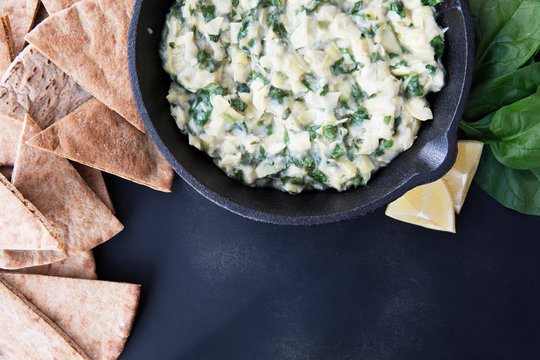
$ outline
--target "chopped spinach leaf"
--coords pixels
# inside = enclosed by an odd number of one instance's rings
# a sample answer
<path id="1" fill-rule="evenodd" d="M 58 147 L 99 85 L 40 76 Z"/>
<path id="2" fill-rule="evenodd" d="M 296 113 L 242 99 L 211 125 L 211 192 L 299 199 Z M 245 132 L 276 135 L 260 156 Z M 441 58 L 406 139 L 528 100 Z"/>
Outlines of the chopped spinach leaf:
<path id="1" fill-rule="evenodd" d="M 283 103 L 285 97 L 292 96 L 292 92 L 287 90 L 285 90 L 271 86 L 268 95 L 270 100 L 271 100 L 280 104 L 284 104 Z"/>
<path id="2" fill-rule="evenodd" d="M 192 114 L 194 122 L 199 126 L 204 126 L 207 121 L 208 121 L 213 110 L 213 106 L 210 100 L 210 94 L 208 90 L 204 89 L 198 90 L 192 103 Z"/>
<path id="3" fill-rule="evenodd" d="M 435 58 L 436 60 L 440 58 L 444 53 L 445 48 L 445 44 L 444 41 L 441 36 L 437 36 L 431 40 L 430 43 L 435 52 Z"/>
<path id="4" fill-rule="evenodd" d="M 401 18 L 404 18 L 405 16 L 405 8 L 403 2 L 399 1 L 394 1 L 389 5 L 388 10 L 389 11 L 393 11 L 397 13 Z"/>
<path id="5" fill-rule="evenodd" d="M 209 22 L 215 18 L 215 10 L 216 10 L 215 6 L 211 5 L 202 5 L 201 7 L 201 11 L 205 20 L 205 22 Z"/>
<path id="6" fill-rule="evenodd" d="M 241 100 L 237 99 L 231 99 L 230 102 L 231 106 L 236 110 L 242 112 L 243 112 L 246 110 L 247 106 L 247 104 Z"/>

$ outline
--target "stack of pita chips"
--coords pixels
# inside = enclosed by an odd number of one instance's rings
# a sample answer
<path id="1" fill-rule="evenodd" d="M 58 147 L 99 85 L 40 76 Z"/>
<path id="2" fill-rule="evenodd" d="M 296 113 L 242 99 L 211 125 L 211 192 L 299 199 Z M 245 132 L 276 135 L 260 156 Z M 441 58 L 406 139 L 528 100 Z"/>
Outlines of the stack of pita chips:
<path id="1" fill-rule="evenodd" d="M 141 289 L 136 285 L 98 281 L 92 249 L 113 237 L 124 228 L 114 215 L 114 208 L 102 175 L 106 172 L 163 192 L 171 192 L 173 171 L 147 135 L 132 96 L 127 63 L 127 34 L 134 0 L 0 0 L 0 169 L 0 270 L 0 328 L 0 359 L 116 359 L 122 350 L 132 324 Z"/>

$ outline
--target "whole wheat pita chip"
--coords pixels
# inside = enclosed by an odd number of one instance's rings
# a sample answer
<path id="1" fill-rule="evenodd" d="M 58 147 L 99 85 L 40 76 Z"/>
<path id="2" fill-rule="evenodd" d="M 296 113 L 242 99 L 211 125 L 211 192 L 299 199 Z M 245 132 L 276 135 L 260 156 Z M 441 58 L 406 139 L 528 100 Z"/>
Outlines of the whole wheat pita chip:
<path id="1" fill-rule="evenodd" d="M 0 358 L 14 360 L 71 359 L 75 360 L 90 359 L 79 346 L 45 315 L 29 301 L 12 285 L 0 277 Z"/>
<path id="2" fill-rule="evenodd" d="M 0 166 L 0 174 L 2 174 L 6 179 L 10 180 L 12 174 L 13 168 L 9 166 Z"/>
<path id="3" fill-rule="evenodd" d="M 90 280 L 84 280 L 32 275 L 2 273 L 0 276 L 17 288 L 23 295 L 52 320 L 82 348 L 91 359 L 108 360 L 117 359 L 123 349 L 126 340 L 129 335 L 136 312 L 140 293 L 140 285 Z"/>
<path id="4" fill-rule="evenodd" d="M 57 12 L 67 8 L 79 1 L 80 0 L 42 0 L 42 2 L 44 6 L 47 10 L 49 14 L 53 14 Z"/>
<path id="5" fill-rule="evenodd" d="M 153 188 L 162 191 L 169 192 L 171 189 L 174 173 L 170 166 L 160 153 L 147 134 L 143 134 L 131 126 L 120 116 L 95 99 L 92 99 L 64 118 L 26 143 L 31 146 L 49 151 L 72 160 Z"/>
<path id="6" fill-rule="evenodd" d="M 107 207 L 111 210 L 111 212 L 115 213 L 114 206 L 103 177 L 102 173 L 98 170 L 84 165 L 79 163 L 74 162 L 72 164 L 77 171 L 85 181 L 87 184 Z"/>
<path id="7" fill-rule="evenodd" d="M 6 15 L 0 17 L 0 73 L 4 73 L 10 65 L 14 58 L 14 47 L 10 24 L 8 16 Z"/>
<path id="8" fill-rule="evenodd" d="M 90 99 L 91 95 L 78 85 L 33 46 L 27 46 L 15 59 L 2 78 L 0 89 L 0 113 L 16 118 L 22 121 L 27 113 L 43 128 L 47 127 L 57 119 L 59 120 Z"/>
<path id="9" fill-rule="evenodd" d="M 0 166 L 14 166 L 15 160 L 17 153 L 17 148 L 22 129 L 22 123 L 15 119 L 6 116 L 0 115 Z"/>
<path id="10" fill-rule="evenodd" d="M 59 242 L 57 233 L 50 223 L 30 202 L 26 200 L 16 188 L 2 175 L 0 177 L 0 249 L 17 250 L 49 250 L 62 248 L 61 242 Z"/>
<path id="11" fill-rule="evenodd" d="M 97 279 L 95 260 L 92 251 L 87 251 L 71 255 L 65 259 L 51 264 L 26 268 L 15 270 L 11 272 L 30 274 L 34 274 L 65 277 L 83 279 L 90 279 L 94 280 Z"/>
<path id="12" fill-rule="evenodd" d="M 12 32 L 14 39 L 14 44 L 15 54 L 18 54 L 23 49 L 25 42 L 24 37 L 29 32 L 32 27 L 32 25 L 40 4 L 39 0 L 2 0 L 0 3 L 0 15 L 9 15 Z"/>
<path id="13" fill-rule="evenodd" d="M 71 7 L 65 10 L 52 15 L 27 35 L 26 39 L 37 48 L 75 81 L 88 91 L 97 99 L 121 115 L 134 126 L 144 132 L 144 126 L 136 108 L 130 84 L 127 56 L 127 43 L 129 23 L 133 8 L 134 0 L 81 0 Z"/>
<path id="14" fill-rule="evenodd" d="M 28 139 L 38 133 L 40 129 L 28 115 L 25 120 L 20 144 L 12 178 L 12 183 L 53 225 L 59 234 L 59 238 L 63 243 L 68 255 L 83 251 L 87 251 L 108 240 L 123 229 L 122 225 L 87 185 L 74 168 L 64 159 L 43 151 L 24 145 Z M 68 256 L 56 252 L 38 251 L 1 251 L 0 256 L 0 268 L 14 269 L 47 264 L 62 260 Z"/>

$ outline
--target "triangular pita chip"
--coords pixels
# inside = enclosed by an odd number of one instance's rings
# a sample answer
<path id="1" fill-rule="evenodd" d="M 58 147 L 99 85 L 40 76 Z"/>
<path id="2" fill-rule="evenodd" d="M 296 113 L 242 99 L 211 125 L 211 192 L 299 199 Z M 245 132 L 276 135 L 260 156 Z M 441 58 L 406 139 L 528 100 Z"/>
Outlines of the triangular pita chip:
<path id="1" fill-rule="evenodd" d="M 0 275 L 20 291 L 23 295 L 52 320 L 82 348 L 92 359 L 107 360 L 117 359 L 123 349 L 126 340 L 129 335 L 136 312 L 140 291 L 140 285 L 90 280 L 85 280 L 22 274 L 2 273 Z"/>
<path id="2" fill-rule="evenodd" d="M 14 58 L 14 47 L 12 34 L 8 16 L 5 15 L 0 17 L 0 66 L 0 73 L 3 74 L 10 65 Z"/>
<path id="3" fill-rule="evenodd" d="M 0 355 L 1 359 L 18 360 L 38 360 L 51 359 L 90 360 L 83 350 L 46 316 L 29 301 L 12 285 L 0 277 Z"/>
<path id="4" fill-rule="evenodd" d="M 92 251 L 87 251 L 71 255 L 71 256 L 63 260 L 51 264 L 26 268 L 12 271 L 17 273 L 34 274 L 65 277 L 83 279 L 97 279 L 95 260 Z"/>
<path id="5" fill-rule="evenodd" d="M 28 115 L 24 123 L 22 136 L 12 178 L 12 183 L 53 225 L 59 234 L 59 238 L 63 242 L 68 255 L 83 251 L 87 251 L 108 240 L 122 230 L 123 226 L 88 186 L 67 160 L 49 153 L 27 146 L 25 142 L 41 130 Z M 0 255 L 0 268 L 13 269 L 47 264 L 61 260 L 67 257 L 55 252 L 39 251 L 2 251 Z"/>
<path id="6" fill-rule="evenodd" d="M 43 250 L 60 249 L 62 246 L 57 237 L 58 235 L 50 223 L 30 202 L 23 198 L 19 191 L 2 175 L 0 177 L 0 249 L 19 250 Z"/>
<path id="7" fill-rule="evenodd" d="M 147 134 L 143 134 L 131 126 L 119 115 L 96 100 L 92 99 L 64 118 L 26 143 L 31 146 L 49 151 L 72 160 L 153 188 L 162 191 L 169 192 L 171 189 L 174 172 Z"/>
<path id="8" fill-rule="evenodd" d="M 121 115 L 138 129 L 144 132 L 144 126 L 136 108 L 130 84 L 127 56 L 127 43 L 129 23 L 133 8 L 134 0 L 81 0 L 73 6 L 51 16 L 34 29 L 25 39 L 37 47 L 41 52 L 74 80 L 88 91 L 97 99 Z"/>
<path id="9" fill-rule="evenodd" d="M 77 171 L 89 186 L 100 199 L 114 214 L 115 212 L 113 204 L 102 174 L 99 170 L 87 166 L 79 163 L 74 162 L 72 164 Z"/>
<path id="10" fill-rule="evenodd" d="M 33 46 L 27 46 L 15 59 L 2 78 L 0 89 L 0 113 L 14 117 L 22 121 L 27 113 L 37 122 L 40 127 L 46 128 L 56 120 L 62 118 L 90 99 L 91 95 L 78 85 Z"/>
<path id="11" fill-rule="evenodd" d="M 39 8 L 40 0 L 2 0 L 0 3 L 0 14 L 9 16 L 14 42 L 15 54 L 18 54 L 24 46 L 25 41 L 24 38 L 31 28 L 36 14 Z"/>
<path id="12" fill-rule="evenodd" d="M 42 0 L 42 2 L 44 6 L 47 10 L 49 14 L 53 14 L 57 12 L 67 8 L 79 1 L 80 0 Z"/>
<path id="13" fill-rule="evenodd" d="M 14 164 L 17 153 L 17 148 L 22 129 L 22 122 L 15 119 L 10 118 L 6 116 L 0 115 L 0 166 L 13 166 Z"/>

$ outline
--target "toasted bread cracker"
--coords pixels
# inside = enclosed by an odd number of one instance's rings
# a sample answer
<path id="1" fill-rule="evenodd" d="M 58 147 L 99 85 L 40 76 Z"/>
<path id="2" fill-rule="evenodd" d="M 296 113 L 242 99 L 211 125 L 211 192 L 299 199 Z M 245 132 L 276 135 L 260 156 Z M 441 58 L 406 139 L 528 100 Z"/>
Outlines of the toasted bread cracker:
<path id="1" fill-rule="evenodd" d="M 129 76 L 127 57 L 127 36 L 134 0 L 118 0 L 114 1 L 100 0 L 81 0 L 71 7 L 65 10 L 52 15 L 27 35 L 26 39 L 35 46 L 48 58 L 97 99 L 121 115 L 129 122 L 142 132 L 146 131 L 137 110 L 132 93 Z"/>
<path id="2" fill-rule="evenodd" d="M 6 250 L 50 250 L 62 248 L 62 244 L 58 239 L 58 234 L 48 220 L 28 201 L 24 198 L 21 194 L 4 176 L 0 174 L 0 249 Z"/>
<path id="3" fill-rule="evenodd" d="M 47 10 L 49 14 L 53 14 L 69 7 L 79 1 L 80 0 L 42 0 L 42 2 L 44 6 Z"/>
<path id="4" fill-rule="evenodd" d="M 25 42 L 24 37 L 31 29 L 40 4 L 39 0 L 2 0 L 0 3 L 0 14 L 9 16 L 14 42 L 15 55 L 19 53 L 23 49 Z"/>
<path id="5" fill-rule="evenodd" d="M 11 32 L 11 28 L 8 15 L 0 16 L 0 73 L 4 73 L 10 65 L 14 58 L 14 50 L 13 37 Z"/>
<path id="6" fill-rule="evenodd" d="M 18 360 L 35 360 L 54 359 L 91 360 L 81 348 L 71 339 L 50 319 L 39 310 L 29 301 L 10 283 L 0 277 L 0 355 L 1 359 Z"/>
<path id="7" fill-rule="evenodd" d="M 131 126 L 120 116 L 95 99 L 92 99 L 82 106 L 29 141 L 28 145 L 49 151 L 72 160 L 153 188 L 161 191 L 170 192 L 174 175 L 173 170 L 160 153 L 147 134 L 143 134 Z"/>
<path id="8" fill-rule="evenodd" d="M 90 279 L 94 280 L 97 279 L 96 266 L 94 257 L 92 251 L 87 251 L 71 255 L 71 256 L 63 260 L 50 264 L 26 268 L 16 270 L 12 270 L 9 272 L 55 276 L 83 279 Z"/>
<path id="9" fill-rule="evenodd" d="M 89 250 L 111 238 L 124 228 L 121 224 L 88 186 L 67 160 L 49 153 L 25 145 L 26 141 L 41 130 L 28 115 L 24 122 L 23 131 L 12 178 L 12 183 L 53 225 L 58 232 L 68 255 Z M 53 252 L 39 251 L 16 252 L 10 251 L 0 252 L 0 268 L 13 269 L 47 264 L 62 260 L 68 256 Z"/>
<path id="10" fill-rule="evenodd" d="M 2 277 L 18 289 L 23 295 L 52 320 L 82 348 L 92 359 L 107 360 L 117 359 L 123 349 L 126 340 L 129 335 L 136 312 L 140 293 L 140 286 L 131 284 L 89 280 L 85 280 L 22 274 L 0 273 Z"/>
<path id="11" fill-rule="evenodd" d="M 91 95 L 78 85 L 33 46 L 28 46 L 15 59 L 2 78 L 0 89 L 0 113 L 16 118 L 22 121 L 27 113 L 37 122 L 40 127 L 46 128 L 56 120 L 62 118 L 90 99 Z"/>
<path id="12" fill-rule="evenodd" d="M 22 123 L 15 119 L 6 116 L 0 115 L 0 166 L 14 166 L 15 160 L 17 153 L 17 148 L 22 129 Z"/>
<path id="13" fill-rule="evenodd" d="M 85 181 L 87 184 L 107 207 L 110 209 L 113 214 L 115 213 L 114 206 L 103 177 L 102 173 L 98 170 L 84 165 L 79 163 L 74 162 L 72 164 L 77 171 Z"/>

